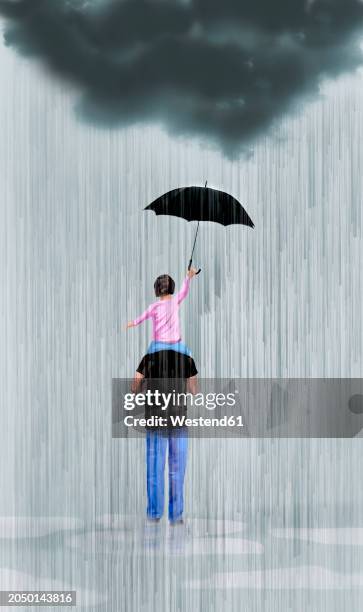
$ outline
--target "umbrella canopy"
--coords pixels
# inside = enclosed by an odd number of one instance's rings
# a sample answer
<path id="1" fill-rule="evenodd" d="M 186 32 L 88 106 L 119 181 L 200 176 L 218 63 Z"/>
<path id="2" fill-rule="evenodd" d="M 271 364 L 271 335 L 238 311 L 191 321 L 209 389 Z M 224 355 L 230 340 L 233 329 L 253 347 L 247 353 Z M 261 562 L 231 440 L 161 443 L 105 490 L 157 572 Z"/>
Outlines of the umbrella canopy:
<path id="1" fill-rule="evenodd" d="M 158 215 L 170 215 L 179 217 L 189 221 L 209 221 L 218 223 L 226 226 L 234 224 L 242 224 L 253 228 L 254 224 L 247 213 L 238 201 L 234 197 L 227 193 L 206 187 L 199 187 L 193 186 L 175 189 L 170 191 L 158 198 L 145 208 L 145 210 L 152 210 Z"/>
<path id="2" fill-rule="evenodd" d="M 196 221 L 198 222 L 191 255 L 189 262 L 188 269 L 191 268 L 193 256 L 199 228 L 199 222 L 204 221 L 215 222 L 225 226 L 236 224 L 246 225 L 253 228 L 254 224 L 248 214 L 237 200 L 232 196 L 224 192 L 215 189 L 207 188 L 207 182 L 204 188 L 195 186 L 178 188 L 170 191 L 158 198 L 144 209 L 154 211 L 156 215 L 169 215 L 183 218 L 188 221 Z"/>

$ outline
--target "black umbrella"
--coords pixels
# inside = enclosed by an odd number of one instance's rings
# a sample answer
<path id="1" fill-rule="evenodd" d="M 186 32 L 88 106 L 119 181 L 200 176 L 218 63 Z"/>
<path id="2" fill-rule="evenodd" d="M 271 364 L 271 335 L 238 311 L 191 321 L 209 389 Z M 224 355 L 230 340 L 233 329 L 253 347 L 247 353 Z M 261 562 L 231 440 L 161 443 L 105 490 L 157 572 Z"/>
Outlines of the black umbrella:
<path id="1" fill-rule="evenodd" d="M 199 228 L 200 221 L 212 221 L 223 225 L 242 224 L 253 228 L 254 224 L 247 213 L 238 201 L 232 196 L 224 192 L 208 188 L 206 182 L 205 187 L 199 187 L 195 186 L 178 188 L 170 191 L 158 198 L 145 208 L 145 210 L 152 210 L 158 215 L 171 215 L 186 219 L 188 221 L 196 221 L 198 222 L 188 269 L 191 267 Z"/>

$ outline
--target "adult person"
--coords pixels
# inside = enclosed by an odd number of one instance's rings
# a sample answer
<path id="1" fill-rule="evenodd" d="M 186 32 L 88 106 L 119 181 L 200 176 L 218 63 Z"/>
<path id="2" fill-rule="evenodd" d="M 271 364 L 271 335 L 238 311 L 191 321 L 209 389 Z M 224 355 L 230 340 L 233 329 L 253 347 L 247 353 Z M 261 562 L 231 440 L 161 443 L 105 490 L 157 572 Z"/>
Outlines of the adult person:
<path id="1" fill-rule="evenodd" d="M 169 492 L 168 517 L 171 525 L 183 523 L 184 499 L 184 481 L 187 458 L 188 440 L 186 427 L 169 427 L 148 427 L 146 433 L 147 492 L 147 517 L 149 521 L 156 522 L 160 521 L 164 511 L 164 476 L 167 447 L 168 448 Z M 153 353 L 148 353 L 142 359 L 136 371 L 132 391 L 136 393 L 145 386 L 171 393 L 196 393 L 197 387 L 197 370 L 193 358 L 181 352 L 170 350 L 163 350 Z M 169 422 L 171 414 L 181 414 L 186 411 L 186 407 L 172 403 L 165 412 L 154 406 L 147 409 L 147 417 L 154 413 L 162 414 Z"/>

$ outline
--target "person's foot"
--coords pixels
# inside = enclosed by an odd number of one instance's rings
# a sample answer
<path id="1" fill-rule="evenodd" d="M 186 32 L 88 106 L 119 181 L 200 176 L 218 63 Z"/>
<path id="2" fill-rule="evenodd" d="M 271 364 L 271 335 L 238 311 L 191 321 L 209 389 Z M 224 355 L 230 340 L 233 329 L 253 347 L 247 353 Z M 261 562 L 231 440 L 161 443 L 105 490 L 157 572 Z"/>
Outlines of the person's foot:
<path id="1" fill-rule="evenodd" d="M 169 520 L 169 534 L 168 541 L 169 551 L 173 554 L 184 554 L 185 548 L 188 544 L 189 540 L 189 531 L 182 517 L 178 519 L 173 521 Z"/>
<path id="2" fill-rule="evenodd" d="M 148 548 L 154 549 L 160 546 L 161 529 L 160 518 L 147 517 L 144 524 L 143 536 L 144 540 L 144 545 Z"/>

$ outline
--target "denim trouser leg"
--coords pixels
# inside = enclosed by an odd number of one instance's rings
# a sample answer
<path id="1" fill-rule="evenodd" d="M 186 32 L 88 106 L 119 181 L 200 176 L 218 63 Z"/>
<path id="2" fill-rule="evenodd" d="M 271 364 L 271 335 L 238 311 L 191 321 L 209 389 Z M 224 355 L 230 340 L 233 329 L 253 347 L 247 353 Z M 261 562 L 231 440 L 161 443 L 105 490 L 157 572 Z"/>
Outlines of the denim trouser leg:
<path id="1" fill-rule="evenodd" d="M 176 521 L 182 517 L 184 506 L 184 496 L 183 492 L 184 486 L 184 480 L 187 458 L 188 439 L 186 433 L 177 433 L 175 432 L 169 435 L 169 452 L 168 456 L 169 470 L 169 520 L 172 522 Z"/>
<path id="2" fill-rule="evenodd" d="M 147 451 L 147 497 L 148 501 L 147 508 L 147 516 L 150 518 L 159 518 L 163 515 L 164 507 L 164 476 L 166 453 L 166 447 L 169 443 L 168 465 L 169 463 L 169 521 L 175 521 L 182 517 L 183 513 L 184 499 L 183 490 L 187 456 L 188 441 L 186 432 L 182 434 L 174 432 L 168 436 L 164 435 L 159 431 L 152 431 L 148 430 L 146 435 Z"/>
<path id="3" fill-rule="evenodd" d="M 154 431 L 148 430 L 146 436 L 146 443 L 147 450 L 146 454 L 147 468 L 147 516 L 150 518 L 159 518 L 163 515 L 164 507 L 164 475 L 166 452 L 168 437 L 162 434 L 158 431 Z"/>

